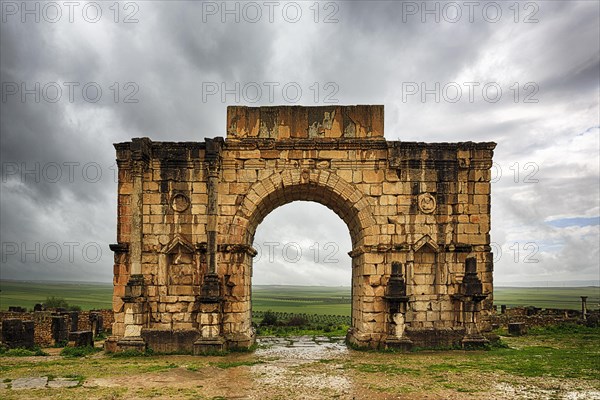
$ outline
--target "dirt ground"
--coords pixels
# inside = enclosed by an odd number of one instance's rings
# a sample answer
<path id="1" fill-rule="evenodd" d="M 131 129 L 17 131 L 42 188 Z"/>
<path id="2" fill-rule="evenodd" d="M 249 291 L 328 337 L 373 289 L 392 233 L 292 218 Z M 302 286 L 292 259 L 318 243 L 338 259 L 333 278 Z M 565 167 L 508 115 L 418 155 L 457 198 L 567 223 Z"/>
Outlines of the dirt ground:
<path id="1" fill-rule="evenodd" d="M 265 338 L 255 353 L 234 353 L 223 356 L 199 357 L 183 355 L 116 358 L 100 353 L 84 358 L 65 358 L 57 355 L 59 349 L 46 349 L 53 354 L 45 357 L 0 357 L 0 399 L 31 399 L 35 398 L 72 399 L 271 399 L 484 399 L 600 399 L 600 382 L 588 379 L 562 378 L 547 376 L 521 376 L 497 370 L 478 371 L 476 359 L 486 359 L 485 351 L 445 351 L 408 353 L 404 354 L 394 353 L 360 352 L 348 349 L 342 342 L 321 338 L 300 337 L 291 339 Z M 17 380 L 29 377 L 49 377 L 48 384 L 39 388 L 15 389 Z M 76 387 L 68 388 L 49 387 L 51 382 L 62 379 L 80 380 Z"/>

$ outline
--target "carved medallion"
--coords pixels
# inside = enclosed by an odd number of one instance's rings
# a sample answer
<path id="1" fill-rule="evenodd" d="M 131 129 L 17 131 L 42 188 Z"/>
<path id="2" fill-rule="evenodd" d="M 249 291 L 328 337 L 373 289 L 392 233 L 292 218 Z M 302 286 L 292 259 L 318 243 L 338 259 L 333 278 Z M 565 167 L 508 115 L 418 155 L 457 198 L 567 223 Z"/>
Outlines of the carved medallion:
<path id="1" fill-rule="evenodd" d="M 421 212 L 426 213 L 428 214 L 433 212 L 435 210 L 436 206 L 436 201 L 434 197 L 430 194 L 428 193 L 423 193 L 418 196 L 418 206 Z"/>
<path id="2" fill-rule="evenodd" d="M 189 198 L 185 195 L 181 193 L 178 193 L 172 196 L 170 204 L 172 209 L 177 212 L 183 212 L 183 211 L 187 210 L 190 205 L 190 201 Z"/>

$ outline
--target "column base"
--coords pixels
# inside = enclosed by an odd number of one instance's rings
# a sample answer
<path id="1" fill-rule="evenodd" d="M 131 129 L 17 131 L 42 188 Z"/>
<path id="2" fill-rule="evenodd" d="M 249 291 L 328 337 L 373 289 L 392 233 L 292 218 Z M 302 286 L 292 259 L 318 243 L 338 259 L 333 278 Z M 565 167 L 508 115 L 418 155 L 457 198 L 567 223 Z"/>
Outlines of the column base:
<path id="1" fill-rule="evenodd" d="M 346 336 L 346 343 L 356 348 L 371 349 L 376 349 L 381 348 L 382 342 L 382 335 L 377 333 L 361 333 L 355 328 L 350 328 Z"/>
<path id="2" fill-rule="evenodd" d="M 236 334 L 226 335 L 227 343 L 227 348 L 230 350 L 240 349 L 241 350 L 250 350 L 256 341 L 255 333 L 253 332 L 250 334 L 240 334 L 242 333 Z"/>
<path id="3" fill-rule="evenodd" d="M 106 352 L 110 353 L 114 353 L 126 351 L 135 351 L 144 352 L 146 349 L 146 344 L 143 338 L 139 337 L 123 337 L 111 336 L 105 341 L 104 348 Z"/>
<path id="4" fill-rule="evenodd" d="M 394 337 L 390 337 L 385 340 L 385 347 L 388 349 L 395 349 L 406 352 L 411 351 L 413 347 L 413 342 L 409 338 L 405 337 L 398 338 Z"/>
<path id="5" fill-rule="evenodd" d="M 195 341 L 193 345 L 193 355 L 203 355 L 222 352 L 226 350 L 225 340 L 221 337 L 215 337 L 213 338 L 201 338 Z"/>
<path id="6" fill-rule="evenodd" d="M 468 349 L 479 349 L 487 347 L 490 343 L 488 339 L 487 339 L 481 335 L 466 335 L 461 342 L 463 348 Z"/>

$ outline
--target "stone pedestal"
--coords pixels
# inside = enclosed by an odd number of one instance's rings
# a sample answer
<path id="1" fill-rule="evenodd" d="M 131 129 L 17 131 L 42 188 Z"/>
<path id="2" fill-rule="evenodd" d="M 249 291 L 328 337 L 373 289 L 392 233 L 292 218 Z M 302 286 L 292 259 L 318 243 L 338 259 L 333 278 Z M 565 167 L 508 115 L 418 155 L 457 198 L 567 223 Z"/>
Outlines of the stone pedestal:
<path id="1" fill-rule="evenodd" d="M 144 296 L 144 280 L 143 275 L 132 275 L 125 289 L 125 296 L 122 297 L 123 302 L 125 303 L 123 307 L 124 313 L 124 337 L 140 337 L 142 328 L 145 326 L 147 317 L 145 311 L 146 299 Z"/>
<path id="2" fill-rule="evenodd" d="M 69 335 L 69 331 L 67 325 L 66 316 L 52 316 L 51 324 L 52 338 L 55 345 L 63 343 L 67 341 Z"/>
<path id="3" fill-rule="evenodd" d="M 118 351 L 118 343 L 119 337 L 117 336 L 110 336 L 105 340 L 104 345 L 104 350 L 108 353 L 114 353 Z"/>
<path id="4" fill-rule="evenodd" d="M 508 333 L 513 336 L 519 336 L 523 335 L 527 333 L 527 327 L 525 323 L 519 322 L 515 323 L 509 323 L 508 326 Z"/>
<path id="5" fill-rule="evenodd" d="M 201 338 L 195 341 L 193 345 L 193 355 L 203 355 L 215 353 L 222 352 L 226 350 L 225 340 L 221 337 L 214 337 L 210 338 Z"/>
<path id="6" fill-rule="evenodd" d="M 243 334 L 239 334 L 227 335 L 226 339 L 227 343 L 227 349 L 247 349 L 251 348 L 254 344 L 256 340 L 255 333 L 253 329 L 250 335 Z"/>
<path id="7" fill-rule="evenodd" d="M 142 337 L 123 337 L 117 341 L 116 346 L 116 351 L 118 352 L 127 351 L 131 351 L 129 350 L 143 352 L 146 350 L 146 344 Z"/>
<path id="8" fill-rule="evenodd" d="M 5 319 L 2 323 L 2 344 L 11 349 L 14 348 L 26 348 L 31 349 L 35 346 L 34 339 L 34 321 L 23 321 L 19 319 Z"/>
<path id="9" fill-rule="evenodd" d="M 94 347 L 93 335 L 92 331 L 76 331 L 69 333 L 69 346 L 74 347 L 85 347 L 89 346 Z"/>
<path id="10" fill-rule="evenodd" d="M 474 334 L 472 335 L 468 335 L 463 338 L 462 343 L 462 347 L 466 349 L 472 349 L 483 348 L 489 345 L 489 340 L 484 337 L 484 336 L 478 334 Z"/>
<path id="11" fill-rule="evenodd" d="M 409 338 L 405 337 L 398 338 L 394 337 L 389 337 L 385 342 L 385 347 L 389 349 L 395 349 L 403 351 L 410 351 L 413 347 L 413 343 Z"/>

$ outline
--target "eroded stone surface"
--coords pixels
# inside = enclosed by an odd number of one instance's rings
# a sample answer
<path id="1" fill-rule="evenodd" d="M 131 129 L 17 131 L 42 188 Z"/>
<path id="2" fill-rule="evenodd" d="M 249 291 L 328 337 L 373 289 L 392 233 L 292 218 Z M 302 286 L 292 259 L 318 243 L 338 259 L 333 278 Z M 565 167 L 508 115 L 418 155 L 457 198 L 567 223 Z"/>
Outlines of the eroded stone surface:
<path id="1" fill-rule="evenodd" d="M 80 383 L 76 380 L 74 380 L 67 378 L 55 378 L 55 379 L 48 382 L 47 386 L 50 388 L 64 388 L 75 387 Z"/>
<path id="2" fill-rule="evenodd" d="M 30 389 L 36 389 L 45 388 L 48 381 L 48 377 L 28 377 L 26 378 L 19 378 L 12 380 L 11 385 L 12 390 Z"/>

